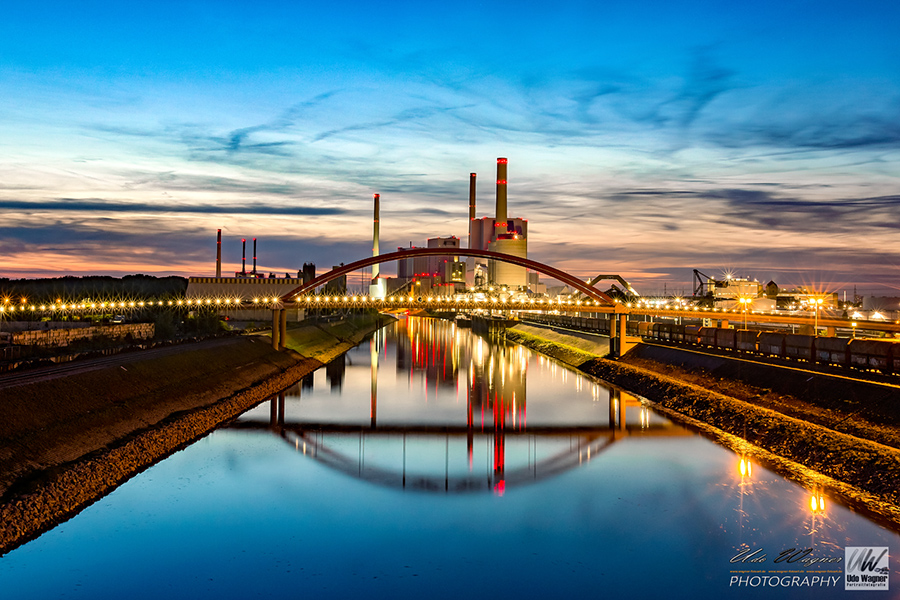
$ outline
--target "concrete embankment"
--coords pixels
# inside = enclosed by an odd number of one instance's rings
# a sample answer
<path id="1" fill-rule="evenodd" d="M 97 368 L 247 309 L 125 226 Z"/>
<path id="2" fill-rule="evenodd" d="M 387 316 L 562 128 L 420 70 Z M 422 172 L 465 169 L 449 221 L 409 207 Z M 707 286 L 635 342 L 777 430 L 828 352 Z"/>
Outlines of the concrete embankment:
<path id="1" fill-rule="evenodd" d="M 66 519 L 139 472 L 280 391 L 352 347 L 386 322 L 384 318 L 370 315 L 343 322 L 305 325 L 289 330 L 286 351 L 273 350 L 269 336 L 240 337 L 187 346 L 177 354 L 145 359 L 137 352 L 123 364 L 6 388 L 0 392 L 0 555 Z"/>
<path id="2" fill-rule="evenodd" d="M 588 374 L 646 398 L 659 410 L 672 418 L 697 429 L 738 452 L 752 457 L 812 490 L 828 490 L 852 505 L 872 512 L 896 528 L 900 526 L 900 453 L 897 448 L 839 430 L 849 416 L 839 411 L 821 411 L 798 398 L 781 398 L 783 406 L 805 407 L 818 415 L 820 422 L 812 422 L 763 405 L 767 399 L 757 389 L 697 372 L 691 374 L 690 383 L 683 378 L 689 373 L 671 370 L 671 366 L 644 358 L 608 360 L 580 346 L 579 338 L 529 325 L 520 325 L 506 331 L 508 339 L 553 357 Z M 896 428 L 884 426 L 884 433 L 891 440 Z M 660 372 L 668 369 L 673 376 Z"/>

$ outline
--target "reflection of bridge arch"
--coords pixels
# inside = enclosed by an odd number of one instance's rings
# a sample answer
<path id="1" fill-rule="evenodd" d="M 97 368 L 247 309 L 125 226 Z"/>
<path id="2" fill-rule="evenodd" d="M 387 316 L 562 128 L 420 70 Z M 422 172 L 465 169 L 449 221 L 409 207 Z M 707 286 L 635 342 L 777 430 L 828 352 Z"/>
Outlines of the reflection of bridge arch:
<path id="1" fill-rule="evenodd" d="M 463 256 L 496 260 L 528 268 L 553 278 L 577 290 L 591 299 L 606 305 L 616 305 L 611 297 L 572 275 L 543 263 L 507 254 L 475 249 L 459 249 L 433 248 L 414 248 L 365 258 L 336 268 L 288 292 L 281 297 L 281 302 L 291 302 L 297 296 L 308 292 L 331 281 L 354 271 L 378 264 L 415 257 L 440 256 Z"/>
<path id="2" fill-rule="evenodd" d="M 280 437 L 298 451 L 329 468 L 354 478 L 384 487 L 425 492 L 456 494 L 486 492 L 502 493 L 506 488 L 523 486 L 557 476 L 595 458 L 619 440 L 629 436 L 648 437 L 691 436 L 690 432 L 673 424 L 597 427 L 535 427 L 527 431 L 498 428 L 475 429 L 465 426 L 406 425 L 369 427 L 357 425 L 341 425 L 322 423 L 290 423 L 241 421 L 226 425 L 230 429 L 251 430 L 271 433 Z M 429 437 L 437 438 L 466 437 L 470 454 L 474 437 L 485 438 L 486 442 L 494 441 L 494 466 L 482 473 L 451 474 L 448 468 L 443 474 L 424 474 L 420 472 L 407 472 L 404 459 L 402 469 L 392 469 L 367 463 L 364 455 L 365 439 L 372 437 L 402 437 L 405 443 L 407 436 L 416 438 Z M 501 456 L 499 470 L 496 452 L 499 447 L 502 453 L 506 438 L 525 438 L 537 439 L 566 438 L 577 442 L 562 451 L 519 467 L 505 468 L 505 458 Z M 355 458 L 329 447 L 329 435 L 342 439 L 359 439 L 360 455 Z"/>

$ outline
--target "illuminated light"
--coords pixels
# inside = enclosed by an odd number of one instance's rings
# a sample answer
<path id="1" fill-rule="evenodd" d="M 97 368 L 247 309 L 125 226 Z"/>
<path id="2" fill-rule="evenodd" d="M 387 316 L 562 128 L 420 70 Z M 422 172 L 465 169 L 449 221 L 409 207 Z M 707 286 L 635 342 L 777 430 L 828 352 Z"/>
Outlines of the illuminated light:
<path id="1" fill-rule="evenodd" d="M 255 303 L 259 303 L 260 302 L 259 298 L 253 298 L 253 302 Z M 317 298 L 318 300 L 318 297 Z"/>
<path id="2" fill-rule="evenodd" d="M 508 161 L 507 158 L 498 158 L 497 161 L 498 164 L 507 164 Z"/>
<path id="3" fill-rule="evenodd" d="M 230 305 L 231 303 L 231 299 L 226 299 L 225 302 L 226 304 Z M 217 300 L 217 304 L 219 302 L 218 298 Z"/>
<path id="4" fill-rule="evenodd" d="M 35 305 L 31 305 L 30 307 L 30 311 L 31 309 L 32 311 L 36 309 Z M 43 311 L 43 306 L 42 309 Z"/>
<path id="5" fill-rule="evenodd" d="M 132 300 L 132 302 L 129 302 L 128 306 L 132 308 L 136 305 L 135 304 Z"/>
<path id="6" fill-rule="evenodd" d="M 183 302 L 182 300 L 178 300 L 177 303 L 178 306 L 180 306 L 184 303 Z"/>
<path id="7" fill-rule="evenodd" d="M 507 181 L 506 180 L 502 180 L 498 179 L 497 182 L 498 185 L 506 185 L 507 183 Z"/>
<path id="8" fill-rule="evenodd" d="M 217 298 L 215 300 L 216 305 L 217 304 L 221 304 L 221 299 Z"/>
<path id="9" fill-rule="evenodd" d="M 816 496 L 812 496 L 810 500 L 810 507 L 813 512 L 817 512 L 818 511 L 818 507 L 817 500 Z"/>
<path id="10" fill-rule="evenodd" d="M 146 304 L 142 301 L 141 301 L 137 304 L 142 307 Z"/>
<path id="11" fill-rule="evenodd" d="M 192 305 L 193 304 L 193 300 L 192 299 L 188 299 L 187 302 L 188 305 Z"/>
<path id="12" fill-rule="evenodd" d="M 207 304 L 211 304 L 211 300 L 210 299 L 206 299 L 205 303 Z"/>
<path id="13" fill-rule="evenodd" d="M 306 298 L 306 302 L 310 302 L 312 300 L 311 297 L 307 296 Z"/>
<path id="14" fill-rule="evenodd" d="M 53 310 L 57 309 L 55 304 L 51 304 L 53 305 L 50 305 L 50 309 Z"/>
<path id="15" fill-rule="evenodd" d="M 344 302 L 347 302 L 348 301 L 348 297 L 346 296 L 344 296 L 343 299 Z M 273 300 L 274 302 L 274 297 Z"/>

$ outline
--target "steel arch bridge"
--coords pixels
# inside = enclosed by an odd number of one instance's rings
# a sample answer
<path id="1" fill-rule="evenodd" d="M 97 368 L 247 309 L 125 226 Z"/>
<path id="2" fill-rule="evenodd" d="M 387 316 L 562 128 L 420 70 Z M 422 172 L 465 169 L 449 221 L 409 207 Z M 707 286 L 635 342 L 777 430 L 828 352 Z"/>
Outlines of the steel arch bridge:
<path id="1" fill-rule="evenodd" d="M 281 303 L 291 303 L 298 297 L 313 290 L 318 287 L 354 271 L 382 263 L 418 257 L 461 256 L 490 259 L 525 267 L 553 278 L 575 289 L 591 299 L 603 305 L 615 307 L 617 304 L 614 299 L 573 275 L 540 262 L 507 254 L 477 249 L 453 249 L 449 251 L 445 248 L 415 248 L 365 258 L 336 268 L 288 292 L 281 297 Z"/>

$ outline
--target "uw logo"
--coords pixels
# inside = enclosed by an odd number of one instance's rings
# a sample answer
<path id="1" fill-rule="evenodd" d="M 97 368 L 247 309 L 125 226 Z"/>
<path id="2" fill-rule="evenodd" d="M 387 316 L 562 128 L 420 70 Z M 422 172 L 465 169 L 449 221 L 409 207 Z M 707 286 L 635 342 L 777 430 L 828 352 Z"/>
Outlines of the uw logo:
<path id="1" fill-rule="evenodd" d="M 890 574 L 889 565 L 889 547 L 845 547 L 845 590 L 888 590 Z"/>

